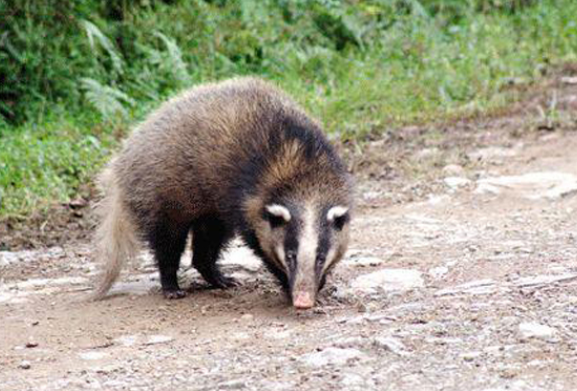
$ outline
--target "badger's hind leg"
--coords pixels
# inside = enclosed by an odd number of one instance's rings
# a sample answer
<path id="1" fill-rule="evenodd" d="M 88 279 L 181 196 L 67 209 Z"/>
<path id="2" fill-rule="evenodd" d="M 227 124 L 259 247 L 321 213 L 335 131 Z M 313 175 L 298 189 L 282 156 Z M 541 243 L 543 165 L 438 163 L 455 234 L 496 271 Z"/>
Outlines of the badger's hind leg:
<path id="1" fill-rule="evenodd" d="M 168 221 L 161 221 L 150 231 L 148 239 L 160 272 L 160 279 L 163 295 L 168 299 L 179 299 L 185 297 L 186 293 L 180 289 L 177 278 L 177 272 L 179 268 L 180 260 L 181 256 L 184 251 L 189 230 L 189 226 L 167 222 Z"/>
<path id="2" fill-rule="evenodd" d="M 193 237 L 192 241 L 193 251 L 193 257 L 192 261 L 193 265 L 207 282 L 216 288 L 225 289 L 231 287 L 237 286 L 237 282 L 232 278 L 223 275 L 219 269 L 217 262 L 223 248 L 230 240 L 233 236 L 231 231 L 227 229 L 221 220 L 213 216 L 200 219 L 193 223 Z"/>

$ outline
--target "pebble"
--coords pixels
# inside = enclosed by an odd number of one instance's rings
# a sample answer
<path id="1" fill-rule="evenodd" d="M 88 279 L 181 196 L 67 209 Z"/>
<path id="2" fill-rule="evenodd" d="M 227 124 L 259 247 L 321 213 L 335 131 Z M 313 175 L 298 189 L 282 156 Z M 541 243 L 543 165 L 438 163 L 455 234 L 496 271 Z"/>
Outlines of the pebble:
<path id="1" fill-rule="evenodd" d="M 454 164 L 450 164 L 445 166 L 442 170 L 445 175 L 452 177 L 462 177 L 464 174 L 464 169 L 462 166 Z"/>
<path id="2" fill-rule="evenodd" d="M 135 344 L 138 339 L 138 335 L 125 335 L 114 339 L 114 343 L 115 342 L 127 347 L 132 346 Z"/>
<path id="3" fill-rule="evenodd" d="M 248 314 L 244 314 L 241 316 L 241 320 L 246 321 L 250 321 L 254 320 L 254 315 L 250 314 L 246 313 Z"/>
<path id="4" fill-rule="evenodd" d="M 547 339 L 553 337 L 555 334 L 555 329 L 545 325 L 535 322 L 524 322 L 519 325 L 519 331 L 522 337 L 526 339 L 531 338 L 538 338 Z"/>
<path id="5" fill-rule="evenodd" d="M 300 361 L 308 366 L 318 368 L 329 365 L 340 366 L 347 364 L 350 360 L 361 358 L 364 354 L 360 351 L 356 349 L 346 348 L 340 348 L 330 347 L 318 352 L 309 353 L 304 355 L 299 358 Z"/>
<path id="6" fill-rule="evenodd" d="M 86 352 L 82 352 L 78 354 L 81 359 L 86 360 L 98 360 L 103 358 L 106 357 L 106 353 L 97 351 L 90 351 Z"/>
<path id="7" fill-rule="evenodd" d="M 412 289 L 422 287 L 424 286 L 424 281 L 419 271 L 408 269 L 381 269 L 381 270 L 362 275 L 353 280 L 351 285 L 354 290 L 368 293 L 372 293 L 378 289 L 386 291 L 399 291 Z"/>
<path id="8" fill-rule="evenodd" d="M 235 379 L 237 380 L 232 380 L 220 383 L 217 388 L 217 389 L 222 390 L 230 390 L 241 389 L 246 388 L 246 383 L 245 381 L 240 379 Z"/>
<path id="9" fill-rule="evenodd" d="M 21 361 L 18 367 L 21 369 L 25 369 L 26 370 L 31 368 L 31 363 L 29 361 L 25 360 Z"/>
<path id="10" fill-rule="evenodd" d="M 442 277 L 449 272 L 449 268 L 445 266 L 441 266 L 433 268 L 432 268 L 428 271 L 431 276 L 436 279 L 438 279 Z"/>
<path id="11" fill-rule="evenodd" d="M 150 336 L 145 344 L 146 345 L 150 345 L 157 344 L 166 343 L 170 342 L 174 340 L 174 338 L 170 336 L 160 335 L 154 335 Z"/>
<path id="12" fill-rule="evenodd" d="M 350 257 L 343 260 L 343 264 L 353 266 L 365 267 L 366 266 L 376 266 L 380 265 L 384 263 L 384 260 L 380 258 L 371 256 L 357 257 L 352 256 L 354 257 Z"/>
<path id="13" fill-rule="evenodd" d="M 483 194 L 487 193 L 494 194 L 499 194 L 505 191 L 519 194 L 520 196 L 530 200 L 547 199 L 557 199 L 572 193 L 577 192 L 577 176 L 571 174 L 559 172 L 535 172 L 517 176 L 504 176 L 481 179 L 477 181 L 477 188 L 474 193 Z"/>
<path id="14" fill-rule="evenodd" d="M 461 357 L 464 361 L 471 362 L 478 358 L 482 356 L 482 353 L 480 352 L 469 352 L 461 354 Z"/>
<path id="15" fill-rule="evenodd" d="M 456 177 L 447 177 L 443 179 L 444 183 L 451 189 L 455 189 L 467 186 L 472 182 L 468 179 L 463 177 L 459 177 L 455 176 Z"/>
<path id="16" fill-rule="evenodd" d="M 399 355 L 407 355 L 406 348 L 402 342 L 396 338 L 392 337 L 378 337 L 374 339 L 375 345 L 384 349 L 392 352 Z"/>

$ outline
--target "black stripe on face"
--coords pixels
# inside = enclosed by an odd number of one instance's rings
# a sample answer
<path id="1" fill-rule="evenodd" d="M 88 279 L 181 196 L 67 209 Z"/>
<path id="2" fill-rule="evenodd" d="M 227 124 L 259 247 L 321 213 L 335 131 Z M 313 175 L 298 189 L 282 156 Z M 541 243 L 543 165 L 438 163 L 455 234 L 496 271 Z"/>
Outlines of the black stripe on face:
<path id="1" fill-rule="evenodd" d="M 284 247 L 285 253 L 285 261 L 288 267 L 289 279 L 290 282 L 294 281 L 294 276 L 298 266 L 297 264 L 298 262 L 297 258 L 299 243 L 300 227 L 297 221 L 298 219 L 295 218 L 286 226 Z"/>
<path id="2" fill-rule="evenodd" d="M 319 235 L 318 242 L 315 269 L 317 280 L 318 282 L 323 277 L 322 274 L 324 266 L 327 261 L 327 256 L 331 245 L 332 239 L 331 227 L 326 218 L 326 212 L 323 210 L 321 210 L 321 214 L 318 219 L 319 223 L 318 228 Z"/>

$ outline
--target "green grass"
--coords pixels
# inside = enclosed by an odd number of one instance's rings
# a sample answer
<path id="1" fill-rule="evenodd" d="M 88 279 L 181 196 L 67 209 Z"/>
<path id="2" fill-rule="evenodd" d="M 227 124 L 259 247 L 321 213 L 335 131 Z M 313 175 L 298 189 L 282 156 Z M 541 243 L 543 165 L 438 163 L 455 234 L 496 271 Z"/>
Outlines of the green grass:
<path id="1" fill-rule="evenodd" d="M 7 0 L 0 5 L 0 31 L 8 31 L 0 41 L 0 216 L 23 215 L 77 195 L 78 190 L 87 184 L 117 144 L 118 136 L 163 100 L 187 87 L 205 81 L 250 74 L 274 80 L 300 101 L 314 115 L 321 119 L 333 138 L 360 140 L 404 124 L 458 117 L 491 110 L 517 98 L 506 85 L 514 78 L 530 83 L 539 79 L 554 64 L 577 61 L 577 2 L 570 0 L 454 0 L 340 1 L 336 0 L 148 1 L 136 2 L 95 0 L 84 2 L 45 0 L 39 2 Z"/>

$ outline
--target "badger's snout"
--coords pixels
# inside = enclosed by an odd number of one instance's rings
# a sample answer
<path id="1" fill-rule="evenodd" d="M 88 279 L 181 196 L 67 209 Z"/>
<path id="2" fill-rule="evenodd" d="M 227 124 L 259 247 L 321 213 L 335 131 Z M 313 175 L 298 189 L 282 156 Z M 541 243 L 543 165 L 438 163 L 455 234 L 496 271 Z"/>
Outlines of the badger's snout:
<path id="1" fill-rule="evenodd" d="M 297 309 L 309 309 L 313 307 L 315 303 L 315 294 L 310 294 L 312 292 L 302 291 L 297 292 L 293 293 L 293 306 Z"/>

